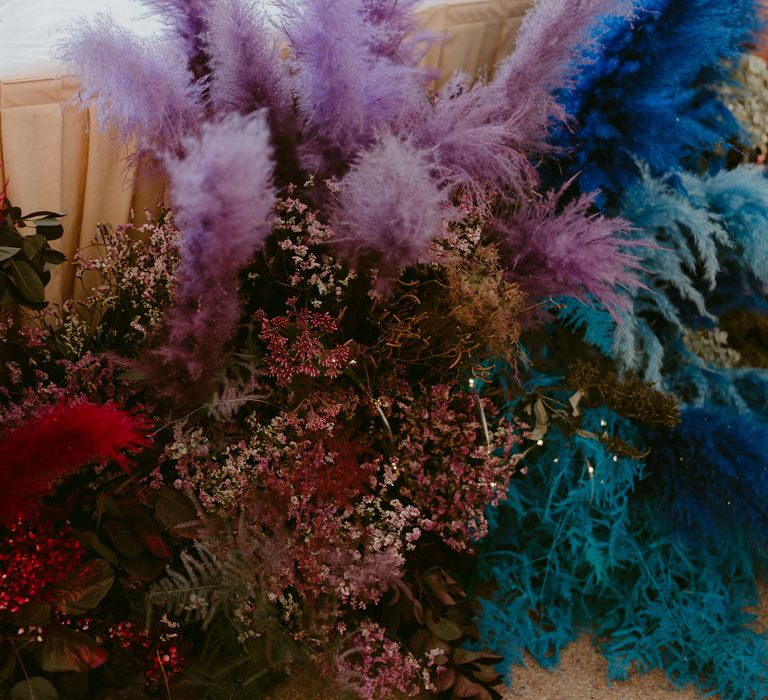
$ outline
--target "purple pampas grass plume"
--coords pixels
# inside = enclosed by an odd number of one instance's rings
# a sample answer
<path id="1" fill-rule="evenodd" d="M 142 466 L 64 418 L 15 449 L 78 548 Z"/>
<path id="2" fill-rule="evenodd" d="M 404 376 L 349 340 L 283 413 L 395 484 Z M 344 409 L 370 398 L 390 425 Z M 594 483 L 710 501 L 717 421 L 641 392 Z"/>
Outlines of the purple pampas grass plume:
<path id="1" fill-rule="evenodd" d="M 549 128 L 553 121 L 564 120 L 567 116 L 553 95 L 553 91 L 567 87 L 571 84 L 575 60 L 585 61 L 590 52 L 599 50 L 600 35 L 597 31 L 598 24 L 608 16 L 627 17 L 632 15 L 634 3 L 630 0 L 540 0 L 526 16 L 517 37 L 515 51 L 499 66 L 493 84 L 504 88 L 510 109 L 518 112 L 518 127 L 527 152 L 549 150 L 546 142 Z"/>
<path id="2" fill-rule="evenodd" d="M 457 73 L 443 88 L 433 103 L 425 105 L 419 118 L 409 126 L 415 144 L 432 152 L 441 175 L 451 186 L 460 185 L 476 193 L 481 201 L 487 186 L 520 195 L 527 186 L 537 182 L 538 177 L 526 154 L 517 145 L 520 139 L 516 115 L 508 115 L 505 92 L 498 87 L 478 83 L 471 85 L 468 76 Z"/>
<path id="3" fill-rule="evenodd" d="M 532 201 L 522 206 L 510 221 L 498 226 L 501 256 L 509 280 L 517 283 L 533 303 L 560 296 L 570 296 L 583 301 L 593 299 L 604 306 L 616 317 L 618 311 L 628 308 L 629 300 L 620 290 L 635 288 L 640 284 L 635 273 L 640 267 L 640 257 L 627 251 L 627 247 L 644 247 L 645 243 L 636 239 L 628 240 L 631 225 L 623 220 L 589 213 L 597 193 L 586 195 L 568 203 L 558 212 L 559 201 L 570 182 L 559 192 L 550 192 L 540 201 Z"/>
<path id="4" fill-rule="evenodd" d="M 395 62 L 416 65 L 438 40 L 438 36 L 420 27 L 415 10 L 422 4 L 422 0 L 362 0 L 363 17 L 371 29 L 367 42 L 376 56 L 386 57 Z"/>
<path id="5" fill-rule="evenodd" d="M 379 292 L 383 292 L 388 282 L 397 277 L 402 269 L 417 262 L 425 256 L 431 241 L 443 234 L 443 222 L 453 214 L 445 192 L 432 177 L 432 165 L 426 153 L 390 133 L 383 133 L 373 147 L 361 154 L 339 184 L 338 207 L 333 218 L 333 222 L 339 254 L 359 267 L 378 268 L 380 283 Z"/>
<path id="6" fill-rule="evenodd" d="M 182 406 L 205 400 L 227 358 L 226 346 L 240 319 L 239 274 L 263 245 L 271 230 L 271 215 L 275 194 L 272 182 L 273 165 L 269 145 L 269 132 L 263 112 L 246 116 L 233 114 L 218 122 L 203 124 L 201 137 L 187 139 L 184 144 L 187 155 L 182 160 L 169 158 L 166 163 L 171 185 L 171 195 L 181 236 L 181 264 L 178 270 L 175 303 L 168 311 L 165 320 L 166 341 L 150 357 L 145 369 L 150 379 L 157 383 Z"/>
<path id="7" fill-rule="evenodd" d="M 140 2 L 157 13 L 172 30 L 171 37 L 179 42 L 187 57 L 189 66 L 198 80 L 206 76 L 208 72 L 205 45 L 205 37 L 209 28 L 208 17 L 218 0 L 140 0 Z"/>
<path id="8" fill-rule="evenodd" d="M 299 107 L 308 126 L 321 138 L 326 140 L 347 156 L 372 143 L 378 130 L 383 126 L 393 126 L 415 111 L 424 98 L 425 71 L 405 63 L 396 63 L 387 56 L 377 55 L 369 41 L 371 36 L 371 24 L 367 22 L 361 0 L 280 0 L 278 4 L 283 9 L 284 27 L 292 49 L 296 66 L 295 85 L 299 100 Z"/>
<path id="9" fill-rule="evenodd" d="M 219 0 L 210 16 L 210 29 L 207 42 L 212 72 L 210 86 L 210 97 L 213 108 L 218 112 L 237 111 L 245 115 L 260 108 L 267 108 L 269 119 L 273 129 L 292 120 L 292 99 L 283 73 L 274 31 L 268 24 L 264 15 L 251 0 Z"/>
<path id="10" fill-rule="evenodd" d="M 137 136 L 141 147 L 164 151 L 177 151 L 184 134 L 195 127 L 201 117 L 200 92 L 186 66 L 185 58 L 169 44 L 153 40 L 145 40 L 118 26 L 106 15 L 97 15 L 92 24 L 82 21 L 74 28 L 70 36 L 59 48 L 59 58 L 74 71 L 82 83 L 81 96 L 84 107 L 93 102 L 103 124 L 115 129 L 120 139 L 127 141 Z"/>

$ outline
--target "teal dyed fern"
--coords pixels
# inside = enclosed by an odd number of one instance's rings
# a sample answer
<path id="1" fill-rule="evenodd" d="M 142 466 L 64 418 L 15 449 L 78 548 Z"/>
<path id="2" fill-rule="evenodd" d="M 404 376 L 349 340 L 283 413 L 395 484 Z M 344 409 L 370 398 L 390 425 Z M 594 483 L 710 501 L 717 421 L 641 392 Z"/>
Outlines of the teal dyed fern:
<path id="1" fill-rule="evenodd" d="M 483 638 L 510 659 L 521 664 L 524 650 L 545 666 L 557 665 L 561 649 L 583 632 L 589 632 L 608 660 L 611 679 L 625 678 L 631 667 L 639 671 L 661 667 L 676 684 L 694 684 L 702 690 L 716 690 L 731 699 L 763 697 L 768 693 L 765 676 L 768 660 L 768 641 L 747 628 L 751 618 L 743 609 L 756 602 L 755 573 L 740 548 L 691 547 L 665 526 L 653 504 L 634 493 L 644 479 L 642 462 L 613 456 L 602 442 L 577 435 L 568 436 L 553 426 L 539 451 L 528 456 L 528 475 L 514 482 L 508 501 L 492 514 L 492 531 L 479 556 L 478 576 L 496 580 L 499 590 L 484 603 L 480 622 Z M 587 428 L 597 432 L 604 430 L 628 440 L 638 440 L 635 429 L 605 409 L 588 410 Z"/>

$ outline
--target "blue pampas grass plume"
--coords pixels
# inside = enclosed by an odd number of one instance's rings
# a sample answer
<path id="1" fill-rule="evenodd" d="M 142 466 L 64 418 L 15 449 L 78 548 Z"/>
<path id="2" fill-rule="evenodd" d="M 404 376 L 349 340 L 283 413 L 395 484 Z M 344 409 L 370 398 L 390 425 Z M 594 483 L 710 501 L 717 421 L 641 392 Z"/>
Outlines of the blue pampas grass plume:
<path id="1" fill-rule="evenodd" d="M 675 340 L 690 325 L 716 322 L 715 309 L 728 306 L 721 301 L 724 294 L 734 297 L 730 288 L 734 281 L 745 293 L 750 290 L 758 296 L 766 292 L 768 279 L 768 183 L 763 167 L 745 165 L 715 174 L 699 175 L 678 171 L 663 177 L 654 177 L 648 167 L 639 165 L 640 177 L 624 194 L 620 202 L 620 213 L 655 244 L 646 251 L 643 263 L 642 284 L 633 294 L 633 306 L 628 323 L 617 329 L 617 358 L 626 368 L 643 368 L 647 380 L 662 383 L 661 361 Z M 648 362 L 651 353 L 662 351 L 651 366 Z M 720 286 L 724 283 L 728 293 L 720 292 Z"/>
<path id="2" fill-rule="evenodd" d="M 743 165 L 730 171 L 722 171 L 711 176 L 705 176 L 700 181 L 701 195 L 713 214 L 725 221 L 735 248 L 740 251 L 739 260 L 760 282 L 764 291 L 768 291 L 768 182 L 764 168 L 760 166 Z M 692 177 L 688 177 L 684 183 L 686 189 L 693 192 Z"/>
<path id="3" fill-rule="evenodd" d="M 120 27 L 107 15 L 97 15 L 92 22 L 80 21 L 59 48 L 59 58 L 77 74 L 82 84 L 81 93 L 84 107 L 93 102 L 103 124 L 115 129 L 119 138 L 125 141 L 138 137 L 141 147 L 163 151 L 178 151 L 183 136 L 196 128 L 203 115 L 200 99 L 201 89 L 188 69 L 185 57 L 175 44 L 152 39 L 143 39 Z"/>
<path id="4" fill-rule="evenodd" d="M 619 193 L 638 176 L 635 158 L 645 162 L 656 175 L 680 168 L 689 156 L 705 150 L 739 132 L 737 123 L 707 89 L 699 89 L 696 82 L 705 69 L 724 76 L 721 60 L 738 57 L 758 25 L 755 0 L 639 0 L 634 18 L 625 20 L 608 18 L 601 33 L 600 49 L 576 76 L 574 86 L 559 95 L 561 108 L 574 119 L 576 126 L 560 129 L 554 141 L 570 153 L 549 175 L 556 181 L 563 168 L 567 177 L 581 171 L 580 182 L 585 191 L 602 190 L 610 197 Z"/>
<path id="5" fill-rule="evenodd" d="M 729 540 L 743 538 L 749 546 L 762 555 L 768 554 L 768 424 L 752 413 L 738 413 L 731 409 L 709 405 L 701 408 L 687 408 L 681 411 L 681 422 L 674 430 L 656 431 L 648 435 L 650 452 L 646 460 L 646 489 L 653 493 L 660 503 L 661 511 L 686 538 L 710 537 L 719 545 L 727 544 Z"/>
<path id="6" fill-rule="evenodd" d="M 260 249 L 271 231 L 271 215 L 275 194 L 272 182 L 273 165 L 267 124 L 263 112 L 246 116 L 232 114 L 218 122 L 204 123 L 200 136 L 186 139 L 184 145 L 186 154 L 182 159 L 169 157 L 166 163 L 171 185 L 171 195 L 181 236 L 181 263 L 178 269 L 174 303 L 165 316 L 165 341 L 151 356 L 147 369 L 151 377 L 168 394 L 184 405 L 205 400 L 228 356 L 226 347 L 240 319 L 239 273 Z"/>

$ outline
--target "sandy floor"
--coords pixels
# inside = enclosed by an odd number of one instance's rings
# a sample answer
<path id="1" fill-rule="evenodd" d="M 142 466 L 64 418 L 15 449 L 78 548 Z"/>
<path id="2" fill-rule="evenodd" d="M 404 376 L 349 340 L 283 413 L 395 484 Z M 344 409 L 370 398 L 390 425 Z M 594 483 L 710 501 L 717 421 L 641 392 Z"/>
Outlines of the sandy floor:
<path id="1" fill-rule="evenodd" d="M 512 670 L 512 681 L 504 700 L 699 700 L 705 697 L 699 694 L 691 687 L 675 690 L 661 671 L 632 676 L 628 681 L 607 685 L 607 661 L 594 650 L 588 637 L 584 636 L 563 651 L 560 666 L 552 671 L 541 668 L 532 659 L 526 667 L 515 666 Z M 296 678 L 267 700 L 340 700 L 337 693 L 328 690 L 317 677 L 309 678 Z M 761 603 L 756 612 L 758 616 L 756 627 L 761 633 L 768 634 L 768 584 L 761 585 Z M 718 696 L 707 696 L 713 700 L 729 700 Z M 428 694 L 418 700 L 430 700 Z"/>
<path id="2" fill-rule="evenodd" d="M 606 680 L 607 662 L 592 647 L 588 638 L 584 637 L 563 651 L 561 665 L 552 671 L 545 670 L 532 661 L 527 667 L 514 667 L 511 687 L 505 696 L 505 700 L 698 700 L 702 697 L 691 689 L 676 691 L 666 680 L 663 673 L 657 671 L 641 676 L 634 676 L 625 682 L 608 685 Z M 319 679 L 296 678 L 268 700 L 339 700 L 338 694 L 323 686 Z M 430 695 L 423 695 L 417 700 L 429 700 Z"/>
<path id="3" fill-rule="evenodd" d="M 698 700 L 701 696 L 692 689 L 675 690 L 660 671 L 632 677 L 626 682 L 606 684 L 607 661 L 593 649 L 588 638 L 584 637 L 571 645 L 562 653 L 560 666 L 552 671 L 544 670 L 533 661 L 526 667 L 515 667 L 512 672 L 513 682 L 504 700 Z"/>

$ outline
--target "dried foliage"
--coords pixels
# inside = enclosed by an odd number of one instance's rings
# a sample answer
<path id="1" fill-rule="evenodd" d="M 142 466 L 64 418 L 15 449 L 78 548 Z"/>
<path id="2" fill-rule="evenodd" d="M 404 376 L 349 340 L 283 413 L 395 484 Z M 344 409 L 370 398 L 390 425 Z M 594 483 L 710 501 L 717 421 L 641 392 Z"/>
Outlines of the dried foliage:
<path id="1" fill-rule="evenodd" d="M 581 393 L 581 399 L 589 406 L 606 405 L 618 414 L 646 425 L 674 427 L 680 421 L 678 401 L 673 395 L 659 391 L 654 385 L 643 381 L 635 374 L 631 373 L 621 379 L 612 372 L 603 373 L 596 367 L 584 361 L 578 361 L 572 365 L 566 379 L 567 385 Z"/>
<path id="2" fill-rule="evenodd" d="M 524 310 L 525 296 L 517 285 L 507 280 L 496 247 L 490 243 L 472 247 L 471 255 L 442 248 L 436 255 L 442 262 L 441 266 L 423 267 L 399 281 L 388 304 L 372 311 L 372 321 L 378 331 L 378 339 L 367 352 L 375 368 L 407 367 L 411 371 L 439 380 L 450 374 L 470 373 L 480 376 L 488 356 L 497 356 L 512 364 L 517 360 L 520 327 L 519 320 Z"/>

